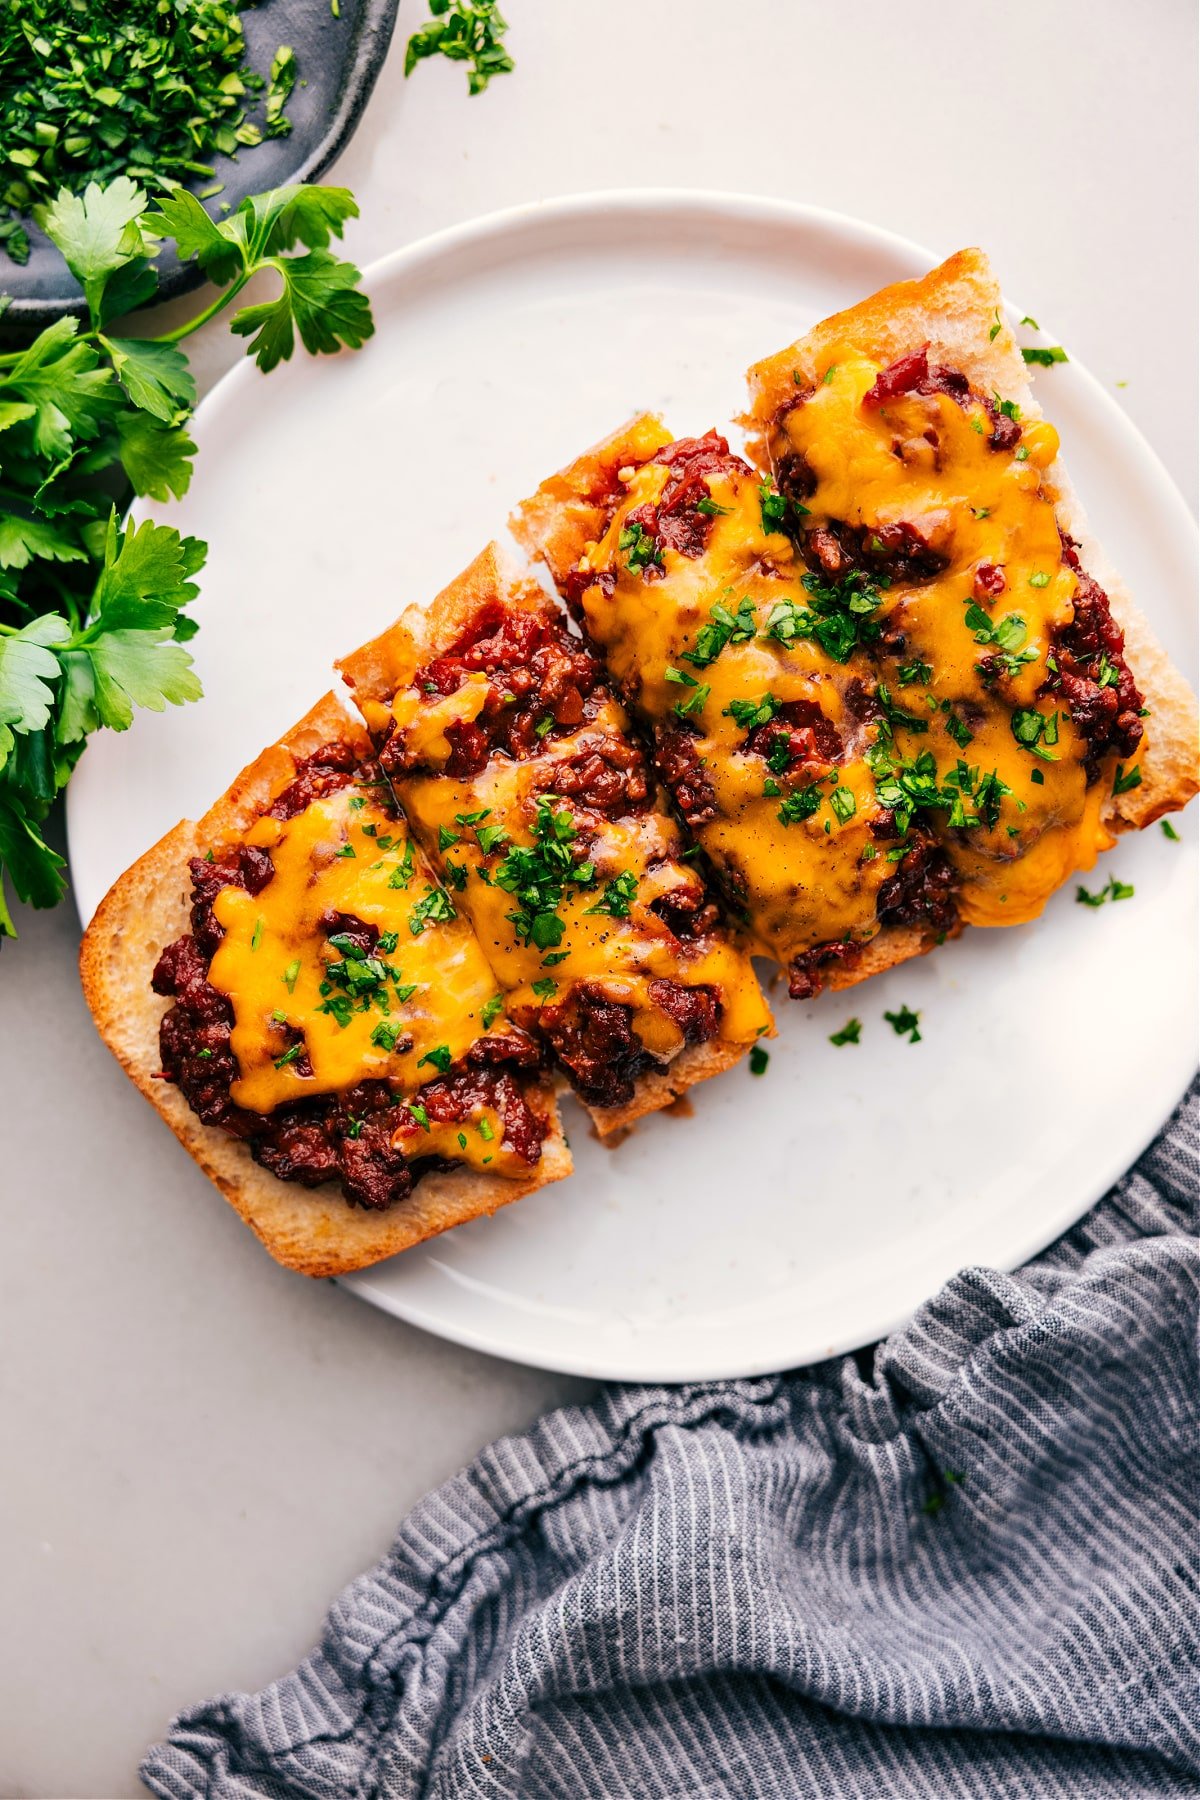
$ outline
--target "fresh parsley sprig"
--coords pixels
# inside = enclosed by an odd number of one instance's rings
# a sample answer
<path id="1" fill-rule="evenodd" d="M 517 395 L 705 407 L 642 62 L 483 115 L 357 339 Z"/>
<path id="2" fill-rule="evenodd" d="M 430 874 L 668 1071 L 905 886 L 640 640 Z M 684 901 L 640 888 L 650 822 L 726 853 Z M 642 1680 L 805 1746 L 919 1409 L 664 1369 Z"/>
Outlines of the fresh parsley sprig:
<path id="1" fill-rule="evenodd" d="M 357 269 L 328 250 L 358 207 L 345 189 L 292 186 L 249 198 L 219 223 L 183 188 L 170 188 L 152 205 L 144 189 L 125 176 L 75 195 L 63 189 L 38 218 L 83 289 L 88 318 L 61 317 L 24 346 L 0 354 L 0 938 L 15 932 L 3 889 L 6 875 L 19 898 L 36 906 L 52 906 L 64 893 L 63 861 L 47 844 L 41 828 L 55 797 L 68 780 L 90 731 L 129 728 L 136 707 L 157 710 L 197 698 L 201 689 L 184 646 L 197 627 L 184 609 L 194 597 L 207 546 L 151 521 L 121 526 L 118 516 L 135 495 L 163 501 L 185 495 L 196 448 L 187 428 L 197 389 L 180 343 L 232 303 L 255 274 L 270 270 L 281 284 L 278 298 L 240 307 L 230 321 L 264 371 L 292 355 L 296 338 L 313 354 L 360 346 L 374 330 Z M 170 236 L 184 260 L 195 257 L 220 292 L 192 318 L 157 337 L 127 337 L 118 322 L 157 292 L 155 257 Z"/>

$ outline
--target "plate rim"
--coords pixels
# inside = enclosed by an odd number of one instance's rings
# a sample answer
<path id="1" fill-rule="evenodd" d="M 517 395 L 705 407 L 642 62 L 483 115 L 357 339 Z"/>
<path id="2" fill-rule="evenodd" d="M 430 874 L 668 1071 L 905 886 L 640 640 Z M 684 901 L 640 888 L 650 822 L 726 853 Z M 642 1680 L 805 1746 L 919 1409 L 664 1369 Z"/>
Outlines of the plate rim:
<path id="1" fill-rule="evenodd" d="M 540 225 L 549 230 L 595 216 L 714 215 L 738 222 L 816 230 L 888 252 L 915 272 L 933 266 L 940 258 L 909 237 L 835 209 L 732 189 L 659 187 L 603 188 L 519 203 L 448 225 L 374 259 L 363 271 L 363 287 L 374 298 L 387 284 L 471 247 Z M 917 1307 L 890 1312 L 886 1323 L 865 1339 L 859 1327 L 823 1343 L 819 1351 L 806 1344 L 781 1364 L 778 1354 L 751 1356 L 733 1365 L 719 1354 L 710 1363 L 684 1349 L 673 1372 L 662 1374 L 669 1361 L 614 1357 L 599 1349 L 592 1353 L 550 1352 L 498 1340 L 496 1331 L 441 1316 L 435 1304 L 380 1290 L 376 1267 L 339 1278 L 337 1283 L 385 1312 L 449 1342 L 531 1367 L 598 1380 L 674 1383 L 749 1378 L 843 1354 L 886 1337 L 913 1319 Z M 1185 1091 L 1194 1072 L 1194 1057 L 1181 1057 L 1177 1085 L 1165 1111 L 1160 1100 L 1146 1101 L 1122 1141 L 1137 1140 L 1137 1151 L 1098 1159 L 1102 1173 L 1070 1200 L 1047 1212 L 996 1267 L 1017 1269 L 1079 1221 L 1139 1159 Z M 1072 357 L 1073 376 L 1140 460 L 1165 509 L 1173 514 L 1172 540 L 1194 563 L 1200 543 L 1196 520 L 1173 476 L 1134 421 L 1087 366 Z M 194 415 L 198 430 L 217 424 L 259 374 L 249 359 L 241 359 L 225 372 L 204 397 Z M 943 1278 L 916 1306 L 927 1304 L 946 1284 Z M 69 849 L 73 795 L 69 788 L 66 811 Z M 1168 1070 L 1163 1068 L 1153 1092 L 1164 1092 Z M 1022 314 L 1006 297 L 1003 306 L 1015 319 Z M 72 888 L 82 918 L 77 885 Z"/>

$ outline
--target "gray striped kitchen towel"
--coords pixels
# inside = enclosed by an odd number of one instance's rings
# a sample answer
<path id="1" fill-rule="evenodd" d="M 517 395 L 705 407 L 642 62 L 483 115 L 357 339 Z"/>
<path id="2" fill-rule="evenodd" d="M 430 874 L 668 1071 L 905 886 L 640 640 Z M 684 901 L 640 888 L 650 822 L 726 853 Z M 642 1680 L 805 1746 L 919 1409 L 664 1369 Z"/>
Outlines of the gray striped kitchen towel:
<path id="1" fill-rule="evenodd" d="M 994 1800 L 1092 1800 L 1200 1793 L 1200 1552 L 1197 1343 L 1200 1255 L 1194 1229 L 1200 1146 L 1195 1086 L 1164 1134 L 1101 1206 L 1019 1274 L 967 1269 L 877 1352 L 765 1379 L 686 1386 L 608 1388 L 592 1405 L 551 1413 L 526 1436 L 501 1440 L 409 1514 L 385 1560 L 336 1601 L 316 1652 L 259 1695 L 226 1695 L 182 1715 L 141 1771 L 153 1793 L 176 1800 L 421 1797 L 425 1800 L 856 1800 L 973 1796 Z"/>

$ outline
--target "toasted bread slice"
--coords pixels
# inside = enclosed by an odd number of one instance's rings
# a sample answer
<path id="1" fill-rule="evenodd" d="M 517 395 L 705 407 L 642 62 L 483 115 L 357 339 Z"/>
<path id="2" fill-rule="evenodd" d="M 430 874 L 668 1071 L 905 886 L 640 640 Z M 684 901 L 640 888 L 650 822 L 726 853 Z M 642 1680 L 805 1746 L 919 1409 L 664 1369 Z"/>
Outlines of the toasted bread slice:
<path id="1" fill-rule="evenodd" d="M 820 380 L 834 347 L 849 347 L 885 364 L 928 345 L 930 359 L 962 371 L 974 386 L 1018 403 L 1023 421 L 1041 420 L 1043 413 L 1012 332 L 1004 317 L 1002 295 L 988 259 L 980 249 L 960 250 L 924 277 L 895 284 L 820 323 L 801 340 L 754 366 L 749 372 L 750 412 L 741 421 L 749 432 L 748 453 L 764 473 L 770 472 L 764 437 L 771 420 L 796 394 L 798 384 Z M 1174 667 L 1095 537 L 1059 458 L 1044 473 L 1062 528 L 1080 544 L 1082 563 L 1108 593 L 1113 614 L 1125 633 L 1127 658 L 1150 709 L 1146 742 L 1139 754 L 1140 785 L 1107 799 L 1101 817 L 1113 833 L 1142 828 L 1169 812 L 1181 809 L 1200 789 L 1196 701 L 1184 676 Z"/>
<path id="2" fill-rule="evenodd" d="M 391 724 L 393 698 L 412 684 L 417 671 L 465 638 L 482 614 L 513 610 L 562 623 L 558 610 L 539 584 L 517 574 L 493 543 L 427 607 L 412 606 L 389 629 L 338 664 L 378 743 L 382 742 Z M 684 1046 L 663 1068 L 652 1069 L 637 1079 L 632 1099 L 622 1105 L 608 1107 L 584 1103 L 602 1137 L 622 1130 L 646 1114 L 666 1107 L 691 1087 L 735 1064 L 760 1035 L 773 1034 L 770 1015 L 748 960 L 724 941 L 717 947 L 726 971 L 740 991 L 738 997 L 727 993 L 721 1035 L 706 1042 Z M 395 785 L 416 832 L 431 858 L 444 861 L 435 814 L 440 811 L 450 823 L 455 811 L 478 805 L 478 797 L 466 803 L 422 800 L 421 793 L 455 786 L 442 776 L 395 777 Z M 475 929 L 501 983 L 513 990 L 519 985 L 506 975 L 506 957 L 511 954 L 511 930 L 477 916 Z M 679 835 L 661 790 L 655 800 L 663 842 L 673 843 Z M 605 705 L 610 728 L 621 732 L 627 723 L 616 699 Z M 493 892 L 472 880 L 461 903 L 482 902 Z M 496 810 L 492 822 L 506 823 L 504 812 Z"/>
<path id="3" fill-rule="evenodd" d="M 102 1037 L 127 1073 L 278 1263 L 313 1277 L 335 1276 L 368 1266 L 450 1228 L 496 1209 L 570 1173 L 571 1163 L 550 1084 L 542 1083 L 529 1095 L 551 1122 L 539 1162 L 528 1178 L 510 1179 L 469 1169 L 426 1175 L 404 1201 L 381 1213 L 350 1206 L 332 1184 L 312 1191 L 279 1179 L 252 1159 L 247 1145 L 199 1122 L 178 1088 L 160 1075 L 159 1023 L 171 1003 L 154 995 L 149 981 L 161 950 L 189 929 L 190 885 L 187 862 L 219 838 L 247 829 L 293 779 L 296 763 L 332 741 L 350 742 L 364 757 L 371 753 L 366 734 L 331 693 L 238 776 L 199 822 L 182 821 L 121 876 L 106 896 L 84 936 L 80 959 L 84 992 Z"/>
<path id="4" fill-rule="evenodd" d="M 510 517 L 509 527 L 526 552 L 544 562 L 556 586 L 563 591 L 588 547 L 598 540 L 606 530 L 613 491 L 621 471 L 637 468 L 673 440 L 660 418 L 646 413 L 632 419 L 546 481 Z M 935 945 L 961 933 L 961 923 L 939 932 L 922 925 L 886 925 L 858 951 L 854 961 L 832 963 L 822 971 L 822 985 L 832 989 L 847 987 L 909 959 L 928 953 Z"/>

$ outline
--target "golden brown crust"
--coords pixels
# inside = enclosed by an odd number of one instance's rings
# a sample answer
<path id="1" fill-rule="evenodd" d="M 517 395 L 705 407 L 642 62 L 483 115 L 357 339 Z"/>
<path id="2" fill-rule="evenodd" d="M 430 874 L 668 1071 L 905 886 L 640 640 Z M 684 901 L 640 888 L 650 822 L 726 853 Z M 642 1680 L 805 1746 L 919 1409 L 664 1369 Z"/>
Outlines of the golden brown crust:
<path id="1" fill-rule="evenodd" d="M 410 682 L 417 669 L 438 655 L 465 633 L 482 608 L 495 601 L 558 617 L 558 609 L 540 585 L 519 572 L 494 542 L 426 608 L 410 607 L 388 630 L 337 664 L 359 704 L 388 704 L 399 685 Z M 647 1114 L 667 1107 L 690 1087 L 730 1067 L 746 1054 L 746 1046 L 710 1043 L 685 1047 L 666 1068 L 640 1076 L 629 1104 L 618 1108 L 585 1107 L 602 1138 L 623 1130 Z M 658 431 L 663 442 L 670 441 L 658 421 L 647 415 L 597 447 L 597 482 L 607 485 L 609 467 L 630 441 L 627 432 L 638 433 L 633 442 L 643 447 L 647 440 L 641 431 Z M 576 507 L 571 530 L 581 529 L 587 507 L 585 486 L 578 486 L 568 504 Z M 666 793 L 658 790 L 654 804 L 665 812 L 669 805 Z M 607 446 L 609 465 L 602 459 Z"/>
<path id="2" fill-rule="evenodd" d="M 1017 401 L 1024 418 L 1042 417 L 1029 374 L 1004 315 L 1000 290 L 986 255 L 978 249 L 964 249 L 919 279 L 898 283 L 821 323 L 803 339 L 754 366 L 748 374 L 752 410 L 742 421 L 750 433 L 748 452 L 764 472 L 769 468 L 762 434 L 780 406 L 795 395 L 797 385 L 817 380 L 835 348 L 854 350 L 887 363 L 928 343 L 931 359 L 961 370 L 977 389 Z M 1080 543 L 1082 563 L 1108 593 L 1114 616 L 1125 631 L 1127 659 L 1150 709 L 1140 785 L 1109 801 L 1103 818 L 1114 832 L 1143 828 L 1165 813 L 1182 808 L 1200 789 L 1196 701 L 1184 677 L 1174 668 L 1129 592 L 1096 541 L 1060 460 L 1046 474 L 1063 527 Z M 998 320 L 1002 329 L 989 335 Z"/>
<path id="3" fill-rule="evenodd" d="M 463 1170 L 424 1177 L 408 1200 L 380 1213 L 353 1208 L 333 1189 L 305 1190 L 281 1181 L 252 1160 L 248 1146 L 200 1123 L 177 1087 L 159 1076 L 158 1024 L 170 1003 L 153 994 L 149 980 L 161 949 L 188 930 L 191 885 L 186 862 L 218 837 L 246 828 L 292 779 L 296 762 L 332 740 L 349 740 L 367 754 L 367 736 L 331 693 L 239 775 L 199 823 L 182 821 L 117 881 L 102 903 L 84 936 L 80 961 L 83 990 L 102 1037 L 135 1084 L 278 1262 L 311 1277 L 338 1275 L 373 1264 L 456 1225 L 487 1213 L 571 1172 L 571 1165 L 552 1089 L 545 1083 L 530 1096 L 552 1122 L 538 1168 L 528 1180 L 510 1180 Z"/>
<path id="4" fill-rule="evenodd" d="M 508 521 L 510 529 L 527 553 L 544 561 L 556 583 L 577 563 L 584 544 L 600 537 L 606 524 L 605 497 L 612 492 L 618 471 L 627 464 L 640 464 L 673 440 L 659 417 L 649 413 L 635 416 L 561 470 L 544 481 L 535 494 L 521 504 Z"/>

